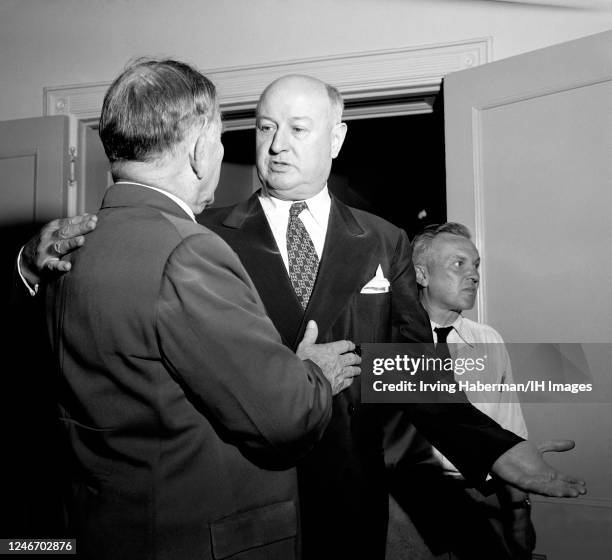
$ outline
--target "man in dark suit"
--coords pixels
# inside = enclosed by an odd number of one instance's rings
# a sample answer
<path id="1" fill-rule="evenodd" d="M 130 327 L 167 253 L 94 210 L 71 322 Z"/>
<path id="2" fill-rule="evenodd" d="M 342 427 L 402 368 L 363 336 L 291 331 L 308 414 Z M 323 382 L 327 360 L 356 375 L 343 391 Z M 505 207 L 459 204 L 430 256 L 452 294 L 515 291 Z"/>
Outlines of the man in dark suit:
<path id="1" fill-rule="evenodd" d="M 342 99 L 337 90 L 311 77 L 289 75 L 274 82 L 262 94 L 257 109 L 257 169 L 264 189 L 234 207 L 206 212 L 198 219 L 224 238 L 244 264 L 285 344 L 294 349 L 310 319 L 317 319 L 321 341 L 349 338 L 357 342 L 409 342 L 431 344 L 432 338 L 428 317 L 419 303 L 407 234 L 380 218 L 348 207 L 329 195 L 326 186 L 333 158 L 339 153 L 347 128 L 341 121 Z M 382 427 L 393 408 L 362 405 L 358 384 L 334 398 L 332 419 L 321 441 L 298 465 L 305 558 L 316 560 L 327 558 L 384 558 L 388 507 L 384 476 Z M 579 483 L 565 479 L 548 466 L 531 444 L 506 431 L 470 406 L 463 395 L 456 395 L 453 404 L 415 403 L 406 407 L 406 413 L 426 437 L 446 454 L 468 479 L 478 485 L 490 471 L 527 490 L 554 495 L 577 495 L 584 491 Z M 36 268 L 83 241 L 74 235 L 90 230 L 87 218 L 72 224 L 61 222 L 43 232 L 43 242 L 29 244 L 24 252 L 32 263 L 39 254 Z M 54 259 L 49 266 L 62 270 L 66 266 Z M 384 152 L 377 164 L 384 165 Z"/>
<path id="2" fill-rule="evenodd" d="M 407 234 L 379 217 L 348 207 L 328 194 L 326 184 L 333 160 L 340 151 L 348 127 L 341 120 L 343 101 L 336 89 L 308 76 L 287 76 L 268 85 L 259 100 L 256 117 L 256 163 L 263 190 L 235 207 L 205 212 L 198 219 L 223 237 L 237 253 L 254 282 L 268 312 L 289 348 L 295 348 L 309 320 L 317 319 L 321 340 L 329 341 L 348 338 L 357 342 L 392 342 L 431 343 L 432 337 L 428 317 L 419 303 Z M 361 404 L 359 384 L 335 397 L 332 419 L 321 441 L 298 465 L 305 557 L 309 559 L 337 558 L 385 558 L 388 502 L 384 479 L 382 428 L 392 408 Z M 405 411 L 424 435 L 451 454 L 466 478 L 476 482 L 483 481 L 498 458 L 516 445 L 515 453 L 526 443 L 477 412 L 461 394 L 454 404 L 413 403 Z M 291 259 L 295 215 L 299 212 L 298 236 L 310 239 L 316 279 L 305 297 Z M 515 460 L 508 453 L 496 468 L 500 475 Z"/>
<path id="3" fill-rule="evenodd" d="M 282 343 L 246 271 L 228 245 L 209 230 L 195 222 L 195 216 L 213 199 L 223 154 L 220 117 L 213 84 L 190 66 L 171 60 L 149 60 L 130 65 L 114 82 L 105 96 L 99 130 L 116 182 L 105 195 L 96 227 L 84 248 L 68 257 L 73 272 L 46 284 L 49 334 L 59 369 L 60 418 L 70 447 L 71 488 L 68 505 L 70 535 L 76 537 L 78 553 L 84 558 L 176 559 L 213 558 L 295 558 L 298 548 L 295 471 L 289 467 L 318 440 L 330 417 L 331 396 L 350 384 L 359 361 L 347 340 L 328 345 L 313 345 L 317 330 L 312 325 L 296 354 Z"/>

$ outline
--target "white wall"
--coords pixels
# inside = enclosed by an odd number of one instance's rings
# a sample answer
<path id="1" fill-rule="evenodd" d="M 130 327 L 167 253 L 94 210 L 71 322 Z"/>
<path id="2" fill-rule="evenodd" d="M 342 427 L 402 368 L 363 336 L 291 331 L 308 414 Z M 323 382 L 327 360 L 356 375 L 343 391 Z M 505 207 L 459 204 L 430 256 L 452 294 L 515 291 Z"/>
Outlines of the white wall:
<path id="1" fill-rule="evenodd" d="M 581 8 L 555 8 L 541 4 L 552 4 L 554 0 L 539 0 L 540 6 L 482 0 L 176 0 L 172 2 L 165 0 L 0 0 L 0 120 L 42 115 L 43 87 L 73 84 L 111 81 L 129 58 L 150 54 L 166 54 L 191 61 L 202 69 L 270 62 L 371 50 L 449 42 L 486 36 L 493 36 L 493 58 L 497 59 L 612 28 L 612 6 L 603 0 L 556 0 L 556 4 L 577 5 Z"/>

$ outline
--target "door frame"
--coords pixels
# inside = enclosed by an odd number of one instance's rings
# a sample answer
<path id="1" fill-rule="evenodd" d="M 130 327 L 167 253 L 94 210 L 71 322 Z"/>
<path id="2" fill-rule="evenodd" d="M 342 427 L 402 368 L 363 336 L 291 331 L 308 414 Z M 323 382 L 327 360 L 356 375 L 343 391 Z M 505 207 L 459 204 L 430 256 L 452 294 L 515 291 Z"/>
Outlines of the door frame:
<path id="1" fill-rule="evenodd" d="M 250 128 L 254 125 L 253 115 L 257 100 L 266 85 L 285 74 L 309 74 L 332 84 L 340 90 L 346 102 L 345 118 L 355 118 L 430 113 L 443 78 L 448 73 L 478 66 L 491 61 L 492 37 L 484 37 L 448 43 L 351 53 L 331 56 L 204 70 L 205 74 L 217 85 L 226 130 Z M 73 114 L 79 121 L 91 126 L 97 126 L 104 95 L 111 82 L 98 82 L 48 87 L 43 88 L 44 115 Z"/>

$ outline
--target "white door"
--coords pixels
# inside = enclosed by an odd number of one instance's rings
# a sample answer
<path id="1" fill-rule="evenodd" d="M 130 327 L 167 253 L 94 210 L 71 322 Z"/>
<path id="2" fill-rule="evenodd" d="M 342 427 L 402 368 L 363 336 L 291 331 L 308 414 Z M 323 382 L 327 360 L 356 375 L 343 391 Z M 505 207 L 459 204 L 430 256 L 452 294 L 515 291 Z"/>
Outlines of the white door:
<path id="1" fill-rule="evenodd" d="M 448 219 L 468 225 L 482 254 L 482 283 L 477 317 L 498 329 L 508 342 L 612 342 L 612 31 L 448 75 L 444 83 L 445 103 Z M 530 404 L 523 407 L 532 440 L 566 437 L 577 440 L 575 452 L 547 458 L 563 469 L 584 476 L 589 484 L 589 496 L 572 501 L 536 500 L 534 512 L 538 533 L 537 551 L 555 560 L 612 558 L 612 404 Z M 595 376 L 602 392 L 612 388 L 612 359 Z"/>
<path id="2" fill-rule="evenodd" d="M 0 192 L 0 223 L 3 226 L 47 221 L 66 214 L 68 201 L 68 183 L 70 168 L 69 141 L 69 118 L 65 116 L 53 116 L 0 122 L 0 177 L 2 177 Z"/>

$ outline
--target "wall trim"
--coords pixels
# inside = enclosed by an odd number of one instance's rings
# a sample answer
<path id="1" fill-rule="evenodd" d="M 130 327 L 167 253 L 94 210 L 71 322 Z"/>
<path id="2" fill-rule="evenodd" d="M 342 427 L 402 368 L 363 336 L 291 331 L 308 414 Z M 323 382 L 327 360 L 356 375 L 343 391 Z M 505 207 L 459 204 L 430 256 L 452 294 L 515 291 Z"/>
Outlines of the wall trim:
<path id="1" fill-rule="evenodd" d="M 612 499 L 610 498 L 582 497 L 570 499 L 564 498 L 553 498 L 535 495 L 531 495 L 530 498 L 532 502 L 539 503 L 547 505 L 581 507 L 590 507 L 597 508 L 612 509 Z"/>
<path id="2" fill-rule="evenodd" d="M 361 52 L 330 56 L 205 70 L 205 74 L 213 80 L 217 86 L 222 110 L 226 113 L 252 111 L 263 88 L 274 79 L 286 74 L 299 73 L 312 75 L 337 86 L 347 102 L 385 97 L 415 98 L 416 106 L 407 108 L 404 114 L 428 111 L 427 104 L 431 97 L 439 92 L 442 79 L 448 73 L 477 66 L 490 61 L 492 38 L 486 37 L 450 43 L 393 49 Z M 104 94 L 110 82 L 91 83 L 46 87 L 43 91 L 43 115 L 71 114 L 87 124 L 95 124 L 99 116 Z M 388 117 L 398 114 L 399 107 L 385 112 Z M 368 114 L 361 109 L 353 118 L 364 118 Z M 242 128 L 249 124 L 242 118 Z"/>

